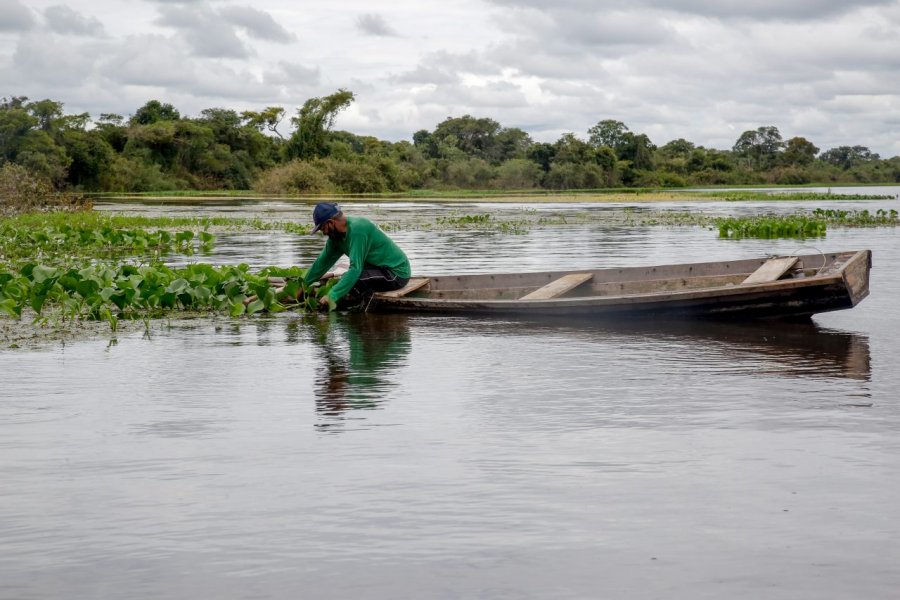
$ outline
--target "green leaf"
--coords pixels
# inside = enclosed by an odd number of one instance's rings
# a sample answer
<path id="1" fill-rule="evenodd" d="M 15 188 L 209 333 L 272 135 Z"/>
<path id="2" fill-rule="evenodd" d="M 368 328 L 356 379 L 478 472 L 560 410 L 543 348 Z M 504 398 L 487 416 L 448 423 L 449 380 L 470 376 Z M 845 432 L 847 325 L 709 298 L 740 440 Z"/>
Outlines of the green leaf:
<path id="1" fill-rule="evenodd" d="M 167 286 L 166 291 L 177 294 L 183 293 L 190 289 L 190 283 L 186 280 L 182 278 L 178 278 L 173 281 Z"/>
<path id="2" fill-rule="evenodd" d="M 48 279 L 57 277 L 59 273 L 59 269 L 39 265 L 34 268 L 31 275 L 34 282 L 37 283 L 41 283 Z"/>
<path id="3" fill-rule="evenodd" d="M 247 314 L 254 314 L 264 309 L 265 305 L 262 300 L 256 299 L 248 304 L 246 310 Z"/>
<path id="4" fill-rule="evenodd" d="M 21 306 L 12 299 L 8 298 L 0 301 L 0 312 L 16 318 L 21 317 Z"/>

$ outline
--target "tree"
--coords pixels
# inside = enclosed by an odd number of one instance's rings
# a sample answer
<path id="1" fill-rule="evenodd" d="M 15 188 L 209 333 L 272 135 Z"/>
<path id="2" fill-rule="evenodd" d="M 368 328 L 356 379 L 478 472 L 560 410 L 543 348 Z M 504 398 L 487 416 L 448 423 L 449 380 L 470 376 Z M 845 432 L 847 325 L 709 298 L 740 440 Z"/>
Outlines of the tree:
<path id="1" fill-rule="evenodd" d="M 435 129 L 432 135 L 438 146 L 445 145 L 455 147 L 469 157 L 488 159 L 496 158 L 497 154 L 495 150 L 497 139 L 497 135 L 501 128 L 500 123 L 488 118 L 475 118 L 468 114 L 461 117 L 449 117 L 440 123 Z"/>
<path id="2" fill-rule="evenodd" d="M 783 162 L 787 165 L 806 165 L 811 164 L 819 152 L 819 148 L 803 137 L 793 137 L 786 142 L 784 151 L 782 155 Z"/>
<path id="3" fill-rule="evenodd" d="M 164 104 L 159 101 L 154 99 L 149 101 L 144 105 L 138 109 L 129 121 L 129 125 L 148 125 L 162 121 L 176 121 L 181 118 L 179 111 L 170 104 L 166 103 Z"/>
<path id="4" fill-rule="evenodd" d="M 779 130 L 773 126 L 762 126 L 754 130 L 745 131 L 738 139 L 732 149 L 735 154 L 747 160 L 751 166 L 757 169 L 764 169 L 772 166 L 784 145 Z"/>
<path id="5" fill-rule="evenodd" d="M 415 147 L 419 149 L 426 158 L 438 158 L 439 156 L 437 140 L 434 137 L 428 130 L 423 129 L 413 133 L 413 143 Z"/>
<path id="6" fill-rule="evenodd" d="M 327 143 L 328 133 L 332 126 L 338 113 L 350 106 L 355 98 L 353 92 L 340 88 L 336 93 L 320 98 L 311 98 L 297 111 L 297 115 L 291 118 L 291 122 L 296 128 L 290 139 L 286 148 L 287 157 L 305 159 L 325 156 L 327 152 Z"/>
<path id="7" fill-rule="evenodd" d="M 503 128 L 496 134 L 491 154 L 491 159 L 498 164 L 513 159 L 518 159 L 525 158 L 529 150 L 533 143 L 531 137 L 524 131 L 518 128 Z"/>
<path id="8" fill-rule="evenodd" d="M 626 133 L 630 130 L 622 121 L 608 119 L 610 120 L 602 120 L 588 130 L 589 138 L 589 143 L 596 148 L 603 146 L 609 147 L 616 151 L 618 155 L 626 140 Z"/>
<path id="9" fill-rule="evenodd" d="M 554 145 L 554 164 L 569 163 L 582 164 L 586 164 L 593 161 L 594 155 L 593 148 L 587 143 L 576 137 L 574 133 L 564 133 Z"/>
<path id="10" fill-rule="evenodd" d="M 527 158 L 537 164 L 545 173 L 549 171 L 556 154 L 556 149 L 555 145 L 547 143 L 537 143 L 532 145 L 527 154 Z"/>
<path id="11" fill-rule="evenodd" d="M 688 159 L 695 148 L 694 144 L 682 138 L 678 138 L 667 143 L 659 148 L 659 154 L 663 157 L 667 159 L 677 158 Z"/>
<path id="12" fill-rule="evenodd" d="M 24 136 L 38 126 L 38 120 L 26 108 L 27 97 L 19 97 L 1 98 L 0 103 L 0 158 L 14 163 L 21 147 Z"/>
<path id="13" fill-rule="evenodd" d="M 834 148 L 822 153 L 819 158 L 825 162 L 842 168 L 846 170 L 861 163 L 880 159 L 878 153 L 872 153 L 867 147 L 858 145 L 856 146 L 841 146 Z"/>
<path id="14" fill-rule="evenodd" d="M 45 99 L 38 101 L 32 102 L 26 105 L 26 109 L 38 120 L 37 124 L 38 128 L 49 133 L 56 129 L 56 124 L 63 116 L 63 103 Z"/>
<path id="15" fill-rule="evenodd" d="M 240 118 L 245 121 L 247 125 L 261 131 L 265 129 L 276 134 L 279 138 L 284 139 L 283 135 L 277 130 L 277 126 L 279 125 L 285 114 L 285 109 L 278 106 L 268 106 L 265 110 L 257 112 L 251 111 L 243 111 Z"/>
<path id="16" fill-rule="evenodd" d="M 100 117 L 95 123 L 94 131 L 97 131 L 110 145 L 116 153 L 121 153 L 124 149 L 127 143 L 128 139 L 127 129 L 124 125 L 124 118 L 120 115 L 112 113 L 101 113 Z"/>
<path id="17" fill-rule="evenodd" d="M 653 168 L 653 155 L 656 149 L 646 134 L 634 134 L 627 132 L 623 135 L 616 153 L 620 159 L 630 161 L 632 168 L 636 169 L 649 170 Z"/>
<path id="18" fill-rule="evenodd" d="M 85 189 L 96 190 L 101 189 L 101 179 L 104 173 L 110 168 L 115 156 L 115 151 L 99 130 L 83 131 L 75 128 L 63 132 L 63 144 L 69 157 L 73 160 L 68 169 L 68 182 L 72 185 Z"/>

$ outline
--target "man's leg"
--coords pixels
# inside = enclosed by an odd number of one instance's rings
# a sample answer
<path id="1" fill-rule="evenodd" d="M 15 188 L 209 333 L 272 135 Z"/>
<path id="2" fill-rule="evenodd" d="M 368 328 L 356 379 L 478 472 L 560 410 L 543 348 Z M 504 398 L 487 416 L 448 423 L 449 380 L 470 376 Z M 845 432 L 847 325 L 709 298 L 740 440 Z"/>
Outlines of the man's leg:
<path id="1" fill-rule="evenodd" d="M 408 283 L 408 278 L 399 277 L 393 270 L 385 267 L 375 267 L 370 265 L 366 265 L 353 289 L 357 293 L 364 297 L 369 297 L 375 292 L 396 290 L 401 288 Z"/>

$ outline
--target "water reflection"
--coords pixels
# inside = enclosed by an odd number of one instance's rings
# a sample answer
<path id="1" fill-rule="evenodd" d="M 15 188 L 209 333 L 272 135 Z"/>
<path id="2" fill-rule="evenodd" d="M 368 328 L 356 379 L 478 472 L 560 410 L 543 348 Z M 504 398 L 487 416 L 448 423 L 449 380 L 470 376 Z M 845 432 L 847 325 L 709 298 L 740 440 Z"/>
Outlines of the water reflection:
<path id="1" fill-rule="evenodd" d="M 438 326 L 462 333 L 466 331 L 480 335 L 545 337 L 556 341 L 562 339 L 585 342 L 596 342 L 644 354 L 664 353 L 666 357 L 657 357 L 661 363 L 668 363 L 671 370 L 689 369 L 693 371 L 724 372 L 749 375 L 779 375 L 791 377 L 828 377 L 871 381 L 871 362 L 868 335 L 822 327 L 813 322 L 735 322 L 692 320 L 670 321 L 650 319 L 617 323 L 569 318 L 496 320 L 474 319 L 448 319 L 421 317 L 414 322 L 414 327 Z"/>
<path id="2" fill-rule="evenodd" d="M 660 341 L 675 342 L 690 342 L 699 347 L 720 353 L 724 358 L 731 359 L 735 366 L 742 364 L 754 370 L 757 375 L 774 374 L 801 377 L 834 377 L 870 381 L 871 367 L 869 343 L 866 335 L 821 327 L 814 322 L 771 322 L 671 321 L 650 321 L 629 328 L 634 335 L 650 335 Z M 600 330 L 608 333 L 623 332 L 628 325 L 604 326 Z M 692 360 L 688 354 L 684 360 Z"/>
<path id="3" fill-rule="evenodd" d="M 332 427 L 351 417 L 345 413 L 352 409 L 376 409 L 397 384 L 399 371 L 404 366 L 411 347 L 408 317 L 403 316 L 358 314 L 341 316 L 332 314 L 325 316 L 309 316 L 301 320 L 310 327 L 319 365 L 315 377 L 316 411 L 327 420 L 317 426 L 324 428 Z"/>

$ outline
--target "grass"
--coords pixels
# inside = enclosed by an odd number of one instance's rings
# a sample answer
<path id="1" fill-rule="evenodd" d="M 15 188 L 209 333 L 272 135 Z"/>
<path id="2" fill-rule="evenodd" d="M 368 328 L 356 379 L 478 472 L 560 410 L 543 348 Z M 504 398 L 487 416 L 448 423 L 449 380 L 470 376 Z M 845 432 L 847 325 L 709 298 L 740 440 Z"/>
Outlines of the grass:
<path id="1" fill-rule="evenodd" d="M 802 201 L 815 200 L 838 201 L 869 200 L 890 200 L 895 199 L 897 195 L 871 194 L 837 194 L 830 191 L 826 192 L 795 192 L 787 191 L 781 192 L 761 191 L 737 191 L 703 192 L 703 196 L 729 201 L 755 201 L 759 200 L 774 201 Z"/>
<path id="2" fill-rule="evenodd" d="M 208 200 L 237 198 L 262 200 L 277 199 L 299 200 L 310 203 L 326 199 L 339 200 L 343 202 L 366 201 L 398 201 L 439 200 L 447 202 L 469 202 L 483 200 L 494 202 L 520 202 L 524 201 L 545 203 L 568 202 L 641 202 L 688 200 L 758 201 L 763 200 L 892 200 L 898 195 L 872 194 L 841 194 L 830 191 L 837 185 L 827 183 L 829 192 L 793 192 L 798 186 L 783 186 L 782 191 L 778 189 L 717 190 L 713 188 L 697 189 L 671 188 L 611 188 L 559 190 L 534 189 L 516 190 L 482 189 L 468 190 L 464 189 L 448 190 L 433 189 L 361 194 L 262 194 L 249 190 L 220 190 L 200 191 L 192 190 L 128 193 L 105 192 L 91 195 L 92 199 L 174 200 Z M 759 186 L 728 186 L 750 188 Z"/>

